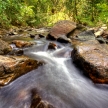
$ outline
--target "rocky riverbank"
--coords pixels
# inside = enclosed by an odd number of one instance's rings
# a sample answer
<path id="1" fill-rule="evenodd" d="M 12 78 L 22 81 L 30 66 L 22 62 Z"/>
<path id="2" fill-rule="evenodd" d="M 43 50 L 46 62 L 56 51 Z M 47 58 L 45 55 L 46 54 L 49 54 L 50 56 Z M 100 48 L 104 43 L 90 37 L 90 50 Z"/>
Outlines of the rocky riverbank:
<path id="1" fill-rule="evenodd" d="M 65 21 L 60 21 L 55 24 L 52 28 L 42 28 L 38 29 L 34 28 L 24 28 L 10 29 L 10 31 L 7 31 L 1 32 L 0 46 L 0 55 L 4 55 L 0 57 L 1 65 L 1 72 L 0 74 L 3 75 L 5 68 L 6 67 L 7 67 L 7 63 L 6 61 L 10 62 L 14 60 L 14 64 L 18 64 L 16 66 L 19 65 L 20 61 L 16 56 L 20 56 L 24 54 L 23 51 L 24 48 L 32 46 L 36 44 L 37 43 L 32 41 L 35 40 L 42 38 L 45 38 L 49 40 L 56 41 L 63 43 L 71 43 L 72 47 L 73 45 L 72 57 L 75 63 L 81 66 L 93 81 L 93 82 L 100 83 L 108 83 L 108 74 L 107 69 L 108 65 L 107 60 L 108 59 L 107 54 L 108 45 L 107 44 L 108 35 L 107 28 L 104 24 L 102 27 L 94 28 L 89 28 L 75 23 L 70 21 L 64 20 Z M 27 68 L 25 64 L 24 72 L 20 72 L 18 75 L 13 78 L 9 78 L 4 76 L 2 76 L 1 75 L 2 82 L 1 80 L 2 84 L 0 85 L 3 85 L 7 84 L 6 81 L 9 82 L 19 76 L 37 67 L 38 67 L 37 61 L 35 60 L 31 60 L 30 58 L 21 57 L 25 63 L 27 65 L 26 61 L 30 61 L 31 62 L 27 64 L 32 64 L 34 63 L 36 65 L 31 65 L 30 69 L 25 69 Z M 51 42 L 48 48 L 51 49 L 56 49 L 56 44 Z M 15 65 L 10 64 L 7 69 L 10 67 L 14 69 Z M 8 44 L 15 44 L 13 45 L 17 48 L 13 48 Z M 3 77 L 6 78 L 5 79 L 4 84 L 3 83 Z M 5 62 L 4 64 L 2 58 L 4 59 L 5 57 Z M 6 73 L 8 73 L 8 70 L 6 70 Z M 13 71 L 9 73 L 15 73 Z M 11 76 L 6 74 L 6 76 Z M 11 57 L 9 56 L 10 54 L 11 56 Z M 8 53 L 8 58 L 7 56 Z"/>

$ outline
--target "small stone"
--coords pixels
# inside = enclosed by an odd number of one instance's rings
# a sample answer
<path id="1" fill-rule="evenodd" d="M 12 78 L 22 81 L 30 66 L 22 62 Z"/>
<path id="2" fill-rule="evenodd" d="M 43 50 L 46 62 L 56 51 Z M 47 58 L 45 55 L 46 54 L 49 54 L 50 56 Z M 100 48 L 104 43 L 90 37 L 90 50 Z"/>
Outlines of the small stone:
<path id="1" fill-rule="evenodd" d="M 16 45 L 16 47 L 21 48 L 25 47 L 29 47 L 35 44 L 34 42 L 31 42 L 19 40 L 14 40 L 12 43 Z"/>
<path id="2" fill-rule="evenodd" d="M 39 34 L 40 39 L 41 38 L 44 38 L 45 36 L 41 34 Z"/>
<path id="3" fill-rule="evenodd" d="M 53 50 L 57 49 L 57 45 L 54 43 L 50 42 L 48 46 L 48 49 L 55 49 Z"/>

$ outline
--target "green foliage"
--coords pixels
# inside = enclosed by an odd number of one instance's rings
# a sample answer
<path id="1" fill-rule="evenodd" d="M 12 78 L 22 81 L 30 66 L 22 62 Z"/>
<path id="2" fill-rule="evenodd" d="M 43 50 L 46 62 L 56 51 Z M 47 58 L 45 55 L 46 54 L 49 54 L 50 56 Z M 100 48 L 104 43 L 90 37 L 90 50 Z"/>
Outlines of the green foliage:
<path id="1" fill-rule="evenodd" d="M 10 27 L 11 25 L 18 26 L 20 25 L 25 26 L 29 25 L 30 26 L 35 26 L 39 27 L 44 26 L 50 26 L 59 20 L 71 20 L 80 23 L 90 25 L 94 25 L 104 23 L 108 24 L 108 0 L 0 0 L 0 26 L 3 27 Z"/>
<path id="2" fill-rule="evenodd" d="M 33 10 L 33 8 L 35 7 L 31 6 L 22 5 L 20 9 L 20 16 L 18 18 L 19 22 L 23 25 L 26 25 L 30 23 L 30 20 L 35 18 L 35 14 Z"/>
<path id="3" fill-rule="evenodd" d="M 97 5 L 99 13 L 100 13 L 98 17 L 99 22 L 100 21 L 103 21 L 104 23 L 108 23 L 108 5 L 105 3 L 101 3 L 103 4 L 99 4 Z"/>

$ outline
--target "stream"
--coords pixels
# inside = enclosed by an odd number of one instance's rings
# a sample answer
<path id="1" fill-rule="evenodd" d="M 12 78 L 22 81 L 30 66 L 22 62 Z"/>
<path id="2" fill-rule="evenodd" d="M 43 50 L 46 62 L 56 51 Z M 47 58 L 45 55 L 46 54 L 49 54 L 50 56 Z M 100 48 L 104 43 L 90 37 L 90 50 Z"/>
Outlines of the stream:
<path id="1" fill-rule="evenodd" d="M 31 91 L 32 89 L 36 89 L 43 100 L 45 100 L 52 104 L 55 108 L 108 108 L 108 86 L 105 84 L 95 84 L 88 78 L 83 75 L 83 71 L 79 69 L 74 65 L 72 61 L 71 54 L 72 48 L 70 44 L 62 44 L 55 42 L 57 45 L 57 49 L 55 50 L 49 50 L 47 49 L 49 41 L 43 39 L 41 40 L 37 40 L 37 45 L 33 45 L 35 46 L 29 48 L 25 48 L 24 51 L 25 55 L 26 55 L 34 59 L 44 61 L 44 65 L 40 66 L 39 68 L 28 73 L 18 78 L 14 81 L 8 85 L 0 89 L 0 108 L 30 108 L 31 100 Z"/>

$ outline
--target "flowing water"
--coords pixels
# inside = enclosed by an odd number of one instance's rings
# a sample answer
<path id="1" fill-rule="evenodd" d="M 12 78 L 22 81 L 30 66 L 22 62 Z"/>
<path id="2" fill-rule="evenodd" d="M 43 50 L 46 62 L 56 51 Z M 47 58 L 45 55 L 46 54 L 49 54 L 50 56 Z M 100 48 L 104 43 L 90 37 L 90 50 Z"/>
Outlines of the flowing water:
<path id="1" fill-rule="evenodd" d="M 81 70 L 77 69 L 72 62 L 71 53 L 72 49 L 69 45 L 65 45 L 57 43 L 58 48 L 55 50 L 49 51 L 51 50 L 47 50 L 48 42 L 42 41 L 37 41 L 37 45 L 30 48 L 25 49 L 25 54 L 34 59 L 38 59 L 44 61 L 44 65 L 39 67 L 39 68 L 28 73 L 22 76 L 14 81 L 8 85 L 0 89 L 0 108 L 30 108 L 31 96 L 31 91 L 32 89 L 36 89 L 42 98 L 42 99 L 47 101 L 57 108 L 108 108 L 108 89 L 107 85 L 97 84 L 99 85 L 94 84 L 91 80 L 87 78 L 83 75 Z"/>

